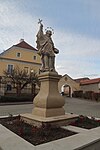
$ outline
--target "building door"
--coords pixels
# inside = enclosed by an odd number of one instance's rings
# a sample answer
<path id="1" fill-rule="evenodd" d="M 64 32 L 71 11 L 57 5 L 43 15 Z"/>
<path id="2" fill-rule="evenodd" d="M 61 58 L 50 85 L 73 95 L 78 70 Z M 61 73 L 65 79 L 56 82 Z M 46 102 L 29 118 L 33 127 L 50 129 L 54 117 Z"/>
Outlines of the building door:
<path id="1" fill-rule="evenodd" d="M 64 95 L 68 97 L 71 97 L 71 87 L 68 85 L 66 84 L 62 86 L 61 91 L 62 95 Z"/>

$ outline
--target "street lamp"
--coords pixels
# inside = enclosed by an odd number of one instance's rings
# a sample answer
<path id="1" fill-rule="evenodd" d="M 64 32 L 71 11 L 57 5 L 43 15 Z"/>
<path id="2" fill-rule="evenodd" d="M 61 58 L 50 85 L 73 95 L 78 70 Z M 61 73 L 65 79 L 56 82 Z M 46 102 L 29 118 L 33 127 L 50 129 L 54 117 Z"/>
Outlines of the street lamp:
<path id="1" fill-rule="evenodd" d="M 34 71 L 33 68 L 30 72 L 31 83 L 32 87 L 31 92 L 34 98 L 35 94 L 35 91 L 36 85 L 33 79 L 33 77 L 34 73 L 33 75 Z"/>

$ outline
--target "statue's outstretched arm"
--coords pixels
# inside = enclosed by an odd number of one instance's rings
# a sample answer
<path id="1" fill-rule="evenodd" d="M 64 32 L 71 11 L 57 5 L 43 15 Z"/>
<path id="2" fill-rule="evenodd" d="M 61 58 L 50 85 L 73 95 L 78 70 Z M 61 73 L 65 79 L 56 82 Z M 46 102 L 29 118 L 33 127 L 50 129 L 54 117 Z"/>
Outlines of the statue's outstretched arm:
<path id="1" fill-rule="evenodd" d="M 37 42 L 36 40 L 37 46 L 38 51 L 41 47 L 41 41 L 43 43 L 44 38 L 43 27 L 43 23 L 42 25 L 41 20 L 39 20 L 39 26 L 40 24 L 39 30 L 37 34 Z"/>

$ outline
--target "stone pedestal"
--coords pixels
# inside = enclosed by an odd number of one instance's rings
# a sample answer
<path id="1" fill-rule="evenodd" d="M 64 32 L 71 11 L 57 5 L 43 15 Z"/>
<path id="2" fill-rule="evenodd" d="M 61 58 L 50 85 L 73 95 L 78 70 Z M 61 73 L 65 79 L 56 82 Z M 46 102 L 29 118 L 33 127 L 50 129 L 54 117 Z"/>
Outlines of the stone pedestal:
<path id="1" fill-rule="evenodd" d="M 67 113 L 67 114 L 59 116 L 49 117 L 44 117 L 38 116 L 31 114 L 25 113 L 27 114 L 21 114 L 21 120 L 22 120 L 27 123 L 32 125 L 33 126 L 42 127 L 40 126 L 46 125 L 44 126 L 48 125 L 47 126 L 49 125 L 53 127 L 67 126 L 68 125 L 71 123 L 75 122 L 77 120 L 78 116 L 79 115 L 71 114 Z"/>
<path id="2" fill-rule="evenodd" d="M 45 117 L 49 117 L 60 116 L 65 114 L 64 108 L 63 108 L 65 101 L 64 103 L 64 98 L 62 97 L 58 91 L 58 82 L 61 77 L 57 72 L 44 72 L 39 75 L 39 79 L 41 83 L 41 85 L 40 90 L 38 94 L 35 98 L 33 102 L 34 103 L 34 107 L 32 113 L 33 115 L 38 116 Z"/>
<path id="3" fill-rule="evenodd" d="M 23 120 L 28 123 L 35 126 L 40 127 L 44 125 L 51 125 L 53 127 L 57 127 L 67 125 L 73 122 L 77 119 L 78 116 L 74 114 L 65 114 L 64 108 L 63 107 L 65 103 L 63 98 L 58 91 L 58 82 L 61 77 L 58 73 L 54 72 L 44 72 L 39 75 L 39 79 L 41 83 L 41 85 L 40 90 L 38 94 L 35 98 L 33 102 L 34 103 L 34 107 L 32 111 L 32 114 L 21 114 L 21 120 Z"/>

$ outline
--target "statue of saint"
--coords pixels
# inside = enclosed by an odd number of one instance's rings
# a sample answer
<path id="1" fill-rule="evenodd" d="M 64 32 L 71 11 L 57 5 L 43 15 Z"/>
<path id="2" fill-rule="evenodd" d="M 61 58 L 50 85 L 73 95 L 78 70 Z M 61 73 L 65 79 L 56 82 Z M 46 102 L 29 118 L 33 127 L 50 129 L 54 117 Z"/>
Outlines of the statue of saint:
<path id="1" fill-rule="evenodd" d="M 55 53 L 58 54 L 59 52 L 59 50 L 54 47 L 54 44 L 51 37 L 52 33 L 52 32 L 51 30 L 47 30 L 45 34 L 43 32 L 43 24 L 41 23 L 42 21 L 43 20 L 39 20 L 40 27 L 38 32 L 37 35 L 37 42 L 36 40 L 37 44 L 38 54 L 41 56 L 42 66 L 40 69 L 41 72 L 51 71 L 55 71 Z"/>

